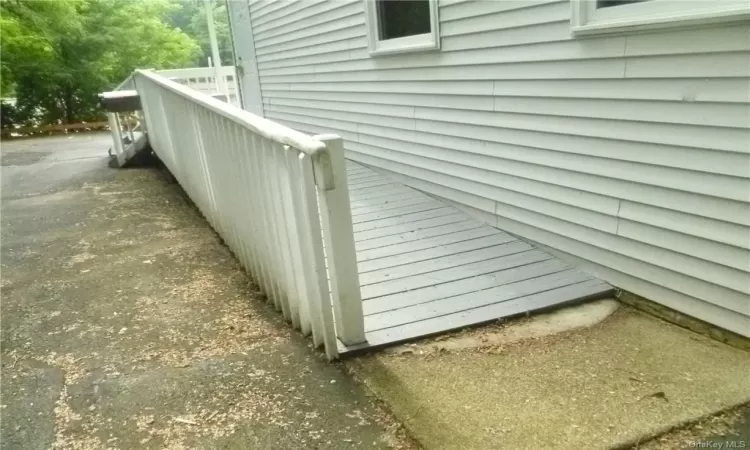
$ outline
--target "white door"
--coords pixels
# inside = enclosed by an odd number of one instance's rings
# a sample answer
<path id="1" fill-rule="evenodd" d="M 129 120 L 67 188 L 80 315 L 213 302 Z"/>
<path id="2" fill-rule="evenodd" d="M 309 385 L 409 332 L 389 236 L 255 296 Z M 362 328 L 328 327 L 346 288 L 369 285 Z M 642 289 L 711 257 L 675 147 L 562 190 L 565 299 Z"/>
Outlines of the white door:
<path id="1" fill-rule="evenodd" d="M 228 10 L 238 81 L 239 88 L 242 100 L 242 108 L 259 116 L 264 115 L 262 98 L 255 51 L 253 34 L 248 1 L 227 1 Z"/>

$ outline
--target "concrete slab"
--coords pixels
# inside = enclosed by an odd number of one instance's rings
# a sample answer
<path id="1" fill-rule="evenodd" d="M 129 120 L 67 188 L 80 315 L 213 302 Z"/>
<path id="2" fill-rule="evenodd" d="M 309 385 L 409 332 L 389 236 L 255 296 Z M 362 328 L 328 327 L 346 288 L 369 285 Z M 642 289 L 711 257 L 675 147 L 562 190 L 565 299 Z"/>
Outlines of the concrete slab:
<path id="1" fill-rule="evenodd" d="M 350 362 L 353 368 L 427 449 L 482 449 L 493 448 L 538 449 L 605 448 L 631 445 L 690 421 L 750 401 L 750 354 L 627 308 L 621 309 L 596 325 L 563 333 L 464 350 L 388 353 L 361 358 Z"/>
<path id="2" fill-rule="evenodd" d="M 255 291 L 233 257 L 175 185 L 166 183 L 156 170 L 141 168 L 121 170 L 107 168 L 107 151 L 112 139 L 105 133 L 2 142 L 2 327 L 2 397 L 0 437 L 3 449 L 189 449 L 411 448 L 393 431 L 394 426 L 353 381 L 318 352 L 308 349 L 308 340 L 291 331 Z"/>

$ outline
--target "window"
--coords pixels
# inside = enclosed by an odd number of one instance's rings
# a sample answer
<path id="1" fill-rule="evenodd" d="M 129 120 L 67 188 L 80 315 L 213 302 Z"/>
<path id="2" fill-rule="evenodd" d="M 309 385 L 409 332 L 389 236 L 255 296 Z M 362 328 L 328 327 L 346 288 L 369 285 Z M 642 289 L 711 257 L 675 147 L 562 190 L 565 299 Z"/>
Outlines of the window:
<path id="1" fill-rule="evenodd" d="M 750 18 L 750 2 L 746 0 L 572 0 L 572 16 L 571 23 L 573 35 L 578 35 L 625 32 L 638 30 L 745 20 Z"/>
<path id="2" fill-rule="evenodd" d="M 597 3 L 597 8 L 603 8 L 622 5 L 637 3 L 642 2 L 648 0 L 599 0 L 595 3 Z"/>
<path id="3" fill-rule="evenodd" d="M 365 0 L 365 6 L 370 54 L 375 55 L 432 50 L 439 49 L 439 39 L 437 5 L 436 0 Z"/>

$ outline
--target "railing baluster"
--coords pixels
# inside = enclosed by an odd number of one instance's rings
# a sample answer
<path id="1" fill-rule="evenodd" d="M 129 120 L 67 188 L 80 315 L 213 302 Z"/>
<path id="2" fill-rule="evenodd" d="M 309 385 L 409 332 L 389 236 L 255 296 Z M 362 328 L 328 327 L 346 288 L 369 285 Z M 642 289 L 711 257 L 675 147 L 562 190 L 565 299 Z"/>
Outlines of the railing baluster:
<path id="1" fill-rule="evenodd" d="M 274 253 L 275 249 L 272 237 L 272 223 L 270 219 L 270 209 L 268 205 L 267 186 L 265 182 L 265 171 L 262 163 L 263 153 L 263 138 L 257 134 L 253 134 L 253 150 L 251 154 L 253 162 L 256 168 L 256 193 L 260 206 L 260 219 L 263 225 L 261 230 L 263 234 L 260 238 L 265 251 L 264 258 L 269 278 L 270 287 L 266 294 L 278 310 L 281 310 L 281 305 L 280 288 L 278 282 L 278 277 L 277 268 L 275 264 Z"/>
<path id="2" fill-rule="evenodd" d="M 242 185 L 239 183 L 241 166 L 238 163 L 238 151 L 233 132 L 232 134 L 234 124 L 222 118 L 220 125 L 221 145 L 223 146 L 224 158 L 226 165 L 226 174 L 225 178 L 229 187 L 228 194 L 232 207 L 232 230 L 234 234 L 233 238 L 235 242 L 233 250 L 235 254 L 245 267 L 249 267 L 249 262 L 247 258 L 247 252 L 245 240 L 243 237 L 241 220 L 239 218 L 239 213 L 244 207 L 245 200 L 242 197 Z"/>
<path id="3" fill-rule="evenodd" d="M 192 127 L 196 144 L 196 149 L 199 156 L 201 170 L 203 181 L 206 187 L 207 197 L 207 211 L 204 211 L 204 214 L 215 229 L 218 228 L 216 224 L 216 218 L 217 210 L 214 189 L 214 183 L 209 170 L 204 133 L 202 128 L 203 123 L 200 119 L 199 110 L 194 103 L 189 103 L 188 109 L 190 113 L 190 123 Z"/>
<path id="4" fill-rule="evenodd" d="M 280 233 L 281 228 L 283 225 L 280 220 L 279 213 L 279 203 L 276 198 L 275 179 L 275 172 L 272 171 L 273 165 L 272 153 L 276 150 L 272 142 L 266 139 L 262 139 L 261 155 L 265 167 L 272 170 L 264 170 L 262 174 L 262 178 L 264 182 L 264 194 L 267 198 L 268 212 L 268 217 L 271 223 L 270 230 L 271 238 L 274 251 L 273 252 L 274 264 L 276 268 L 277 280 L 279 287 L 279 301 L 282 312 L 284 316 L 287 320 L 291 320 L 287 293 L 283 246 Z"/>
<path id="5" fill-rule="evenodd" d="M 227 142 L 227 137 L 224 128 L 225 121 L 221 117 L 217 122 L 218 147 L 215 151 L 220 152 L 220 159 L 222 163 L 222 179 L 223 191 L 222 195 L 226 198 L 228 207 L 225 211 L 225 215 L 227 223 L 227 235 L 226 240 L 228 245 L 239 260 L 239 250 L 241 245 L 237 228 L 237 223 L 236 216 L 234 212 L 237 207 L 234 170 L 235 165 L 231 158 L 230 149 Z"/>
<path id="6" fill-rule="evenodd" d="M 254 194 L 247 179 L 247 175 L 248 167 L 245 156 L 247 149 L 244 143 L 243 131 L 239 133 L 228 132 L 227 135 L 230 140 L 231 153 L 235 177 L 234 181 L 237 207 L 235 211 L 238 229 L 243 256 L 241 259 L 245 268 L 257 282 L 257 275 L 258 270 L 256 266 L 255 251 L 252 238 L 254 234 L 250 217 L 252 217 L 253 199 Z"/>
<path id="7" fill-rule="evenodd" d="M 248 237 L 251 242 L 256 285 L 267 295 L 270 290 L 270 278 L 265 265 L 265 252 L 261 238 L 262 234 L 262 226 L 260 219 L 261 209 L 256 195 L 257 189 L 257 169 L 256 165 L 252 163 L 251 153 L 253 152 L 253 141 L 250 133 L 246 130 L 242 130 L 241 137 L 241 146 L 240 159 L 244 176 L 243 181 L 247 187 L 248 206 L 246 218 L 251 233 Z"/>
<path id="8" fill-rule="evenodd" d="M 189 170 L 190 174 L 191 182 L 196 188 L 198 195 L 194 200 L 196 205 L 203 215 L 209 218 L 208 209 L 208 181 L 203 173 L 203 165 L 201 160 L 200 151 L 201 146 L 194 129 L 192 133 L 178 133 L 178 147 L 189 159 L 185 168 Z M 191 123 L 192 119 L 191 103 L 187 99 L 181 98 L 179 100 L 180 109 L 178 113 L 180 123 Z"/>
<path id="9" fill-rule="evenodd" d="M 244 129 L 241 132 L 232 134 L 233 146 L 235 150 L 234 154 L 237 177 L 237 186 L 239 205 L 236 211 L 247 262 L 246 268 L 248 272 L 253 274 L 253 278 L 257 281 L 257 274 L 259 271 L 257 264 L 257 251 L 254 238 L 255 234 L 252 221 L 254 206 L 254 192 L 248 179 L 249 175 L 249 168 L 247 162 L 246 154 L 248 150 L 244 140 Z"/>
<path id="10" fill-rule="evenodd" d="M 171 132 L 166 109 L 164 103 L 167 92 L 158 91 L 157 98 L 157 106 L 160 110 L 158 115 L 160 119 L 163 132 L 161 134 L 163 137 L 161 144 L 165 150 L 162 153 L 167 157 L 166 163 L 170 168 L 175 167 L 171 170 L 176 170 L 176 160 L 172 152 L 171 137 Z M 175 176 L 179 176 L 179 174 L 175 172 Z"/>
<path id="11" fill-rule="evenodd" d="M 312 264 L 308 263 L 303 255 L 302 249 L 305 230 L 302 226 L 305 219 L 303 212 L 300 184 L 303 182 L 298 161 L 300 153 L 295 149 L 287 147 L 283 155 L 285 160 L 286 171 L 283 178 L 282 188 L 283 194 L 288 200 L 287 218 L 291 256 L 297 293 L 298 311 L 300 319 L 300 329 L 304 335 L 309 335 L 312 331 L 310 312 L 308 280 L 309 276 L 306 272 L 306 268 L 311 268 Z"/>
<path id="12" fill-rule="evenodd" d="M 280 257 L 283 270 L 285 289 L 290 318 L 294 327 L 299 329 L 300 325 L 298 295 L 291 249 L 292 245 L 290 228 L 289 199 L 285 196 L 286 168 L 284 157 L 287 151 L 282 144 L 275 144 L 273 150 L 269 156 L 269 160 L 275 174 L 272 178 L 273 185 L 271 190 L 273 195 L 273 200 L 276 207 L 278 232 L 280 245 Z"/>
<path id="13" fill-rule="evenodd" d="M 229 225 L 226 219 L 226 215 L 229 207 L 226 196 L 224 195 L 225 189 L 223 168 L 221 156 L 213 150 L 207 154 L 211 176 L 211 178 L 214 182 L 214 188 L 217 204 L 217 210 L 216 221 L 218 224 L 217 231 L 220 236 L 225 239 L 228 233 Z M 206 147 L 213 149 L 218 147 L 218 130 L 215 116 L 207 113 L 204 118 L 205 128 L 207 139 Z"/>
<path id="14" fill-rule="evenodd" d="M 224 212 L 227 224 L 227 233 L 226 240 L 233 252 L 238 257 L 239 238 L 237 230 L 236 218 L 234 212 L 237 206 L 235 198 L 236 194 L 233 171 L 234 165 L 229 153 L 230 150 L 227 144 L 227 137 L 224 128 L 225 120 L 222 118 L 218 118 L 216 123 L 217 137 L 217 147 L 215 151 L 218 152 L 221 163 L 222 182 L 223 190 L 222 194 L 227 200 L 227 208 Z"/>

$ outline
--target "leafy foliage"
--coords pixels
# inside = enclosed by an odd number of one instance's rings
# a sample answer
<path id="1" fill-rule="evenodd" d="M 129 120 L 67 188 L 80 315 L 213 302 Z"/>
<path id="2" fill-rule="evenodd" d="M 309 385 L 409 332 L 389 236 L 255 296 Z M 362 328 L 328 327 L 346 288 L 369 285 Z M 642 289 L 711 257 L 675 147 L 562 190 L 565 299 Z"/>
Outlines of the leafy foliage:
<path id="1" fill-rule="evenodd" d="M 97 106 L 97 93 L 114 87 L 136 68 L 173 68 L 189 66 L 200 52 L 197 42 L 183 32 L 167 24 L 166 19 L 177 6 L 166 0 L 0 0 L 0 28 L 2 42 L 1 83 L 2 94 L 14 93 L 17 100 L 17 115 L 21 122 L 66 123 L 95 119 L 99 114 Z"/>

